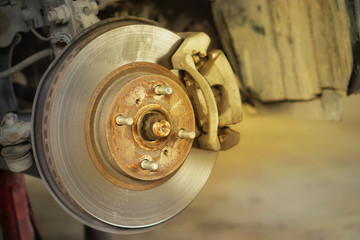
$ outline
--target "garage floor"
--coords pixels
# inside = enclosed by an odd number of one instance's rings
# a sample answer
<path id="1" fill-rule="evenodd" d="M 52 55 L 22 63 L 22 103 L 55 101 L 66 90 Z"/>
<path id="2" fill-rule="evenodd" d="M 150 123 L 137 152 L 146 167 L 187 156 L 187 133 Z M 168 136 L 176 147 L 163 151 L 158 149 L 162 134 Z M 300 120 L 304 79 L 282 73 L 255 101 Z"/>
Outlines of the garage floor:
<path id="1" fill-rule="evenodd" d="M 178 216 L 169 222 L 150 232 L 131 236 L 113 236 L 113 240 L 172 239 L 203 239 L 290 240 L 351 240 L 360 239 L 360 96 L 345 98 L 343 122 L 330 122 L 273 118 L 245 115 L 244 121 L 235 127 L 242 135 L 241 143 L 234 149 L 221 153 L 211 177 L 203 190 L 190 206 Z M 27 183 L 32 204 L 44 239 L 82 239 L 82 226 L 65 213 L 48 194 L 40 179 L 27 176 Z"/>

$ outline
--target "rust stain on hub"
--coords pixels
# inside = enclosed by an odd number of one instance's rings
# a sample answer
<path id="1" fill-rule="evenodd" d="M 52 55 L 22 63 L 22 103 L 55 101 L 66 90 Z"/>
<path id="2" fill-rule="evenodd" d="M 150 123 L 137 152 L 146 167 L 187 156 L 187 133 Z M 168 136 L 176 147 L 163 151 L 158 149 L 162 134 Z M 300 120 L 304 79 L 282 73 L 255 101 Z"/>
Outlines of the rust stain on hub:
<path id="1" fill-rule="evenodd" d="M 170 123 L 165 120 L 161 120 L 152 124 L 152 133 L 158 137 L 166 137 L 170 134 L 171 130 L 171 128 Z"/>
<path id="2" fill-rule="evenodd" d="M 88 148 L 94 163 L 103 176 L 118 186 L 134 190 L 140 190 L 155 187 L 170 178 L 182 164 L 186 158 L 192 146 L 193 139 L 180 139 L 176 133 L 181 129 L 195 130 L 195 119 L 191 102 L 181 81 L 174 76 L 169 70 L 157 64 L 151 63 L 137 62 L 120 67 L 108 75 L 98 87 L 93 96 L 88 112 L 86 125 L 89 130 L 87 141 Z M 143 169 L 140 162 L 144 159 L 158 163 L 158 168 L 153 171 Z M 118 115 L 134 119 L 133 124 L 129 126 L 125 125 L 120 126 L 115 122 Z M 160 85 L 172 87 L 172 93 L 168 95 L 156 95 L 155 88 Z"/>

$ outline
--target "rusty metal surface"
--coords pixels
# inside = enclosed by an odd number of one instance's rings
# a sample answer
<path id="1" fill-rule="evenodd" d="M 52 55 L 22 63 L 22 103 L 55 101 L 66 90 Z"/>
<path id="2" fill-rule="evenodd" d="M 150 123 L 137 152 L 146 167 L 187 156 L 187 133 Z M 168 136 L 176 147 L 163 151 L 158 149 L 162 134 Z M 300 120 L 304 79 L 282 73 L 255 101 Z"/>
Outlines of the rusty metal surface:
<path id="1" fill-rule="evenodd" d="M 151 133 L 157 137 L 166 137 L 170 134 L 171 130 L 171 127 L 169 122 L 165 120 L 162 120 L 154 122 L 151 126 L 152 132 L 151 130 L 150 135 Z"/>
<path id="2" fill-rule="evenodd" d="M 101 230 L 116 232 L 149 227 L 169 219 L 178 213 L 192 201 L 206 181 L 214 165 L 217 153 L 192 148 L 186 160 L 178 171 L 167 181 L 157 187 L 141 191 L 133 191 L 122 188 L 112 183 L 102 175 L 94 165 L 87 148 L 85 133 L 86 117 L 91 98 L 104 77 L 116 69 L 128 63 L 141 61 L 157 63 L 168 68 L 171 67 L 170 58 L 182 40 L 176 35 L 168 31 L 155 26 L 118 24 L 110 21 L 88 30 L 93 34 L 83 35 L 67 48 L 46 74 L 39 89 L 35 106 L 33 119 L 34 127 L 33 139 L 37 164 L 42 175 L 51 192 L 64 208 L 76 218 L 86 224 Z"/>
<path id="3" fill-rule="evenodd" d="M 88 110 L 86 126 L 87 130 L 86 140 L 91 157 L 99 171 L 109 180 L 120 187 L 136 190 L 141 190 L 157 186 L 164 181 L 154 182 L 146 182 L 152 180 L 159 180 L 172 174 L 179 168 L 186 158 L 192 146 L 193 139 L 182 139 L 177 136 L 177 132 L 181 129 L 195 130 L 195 119 L 190 101 L 181 82 L 167 69 L 157 64 L 142 62 L 138 62 L 125 65 L 115 70 L 107 76 L 95 91 Z M 155 126 L 162 126 L 161 121 L 168 123 L 168 134 L 163 137 L 154 137 L 146 132 L 152 132 L 154 125 L 158 133 L 163 133 Z M 159 168 L 155 171 L 141 169 L 141 162 L 144 158 L 149 159 L 159 164 Z M 170 86 L 174 91 L 169 95 L 157 95 L 154 90 L 158 86 Z M 133 124 L 129 126 L 125 125 L 119 126 L 116 120 L 118 116 L 124 116 L 133 119 Z M 138 181 L 134 179 L 145 180 L 147 181 Z"/>
<path id="4" fill-rule="evenodd" d="M 31 133 L 31 124 L 30 122 L 26 122 L 19 120 L 17 114 L 11 113 L 9 113 L 4 116 L 0 125 L 0 145 L 7 146 L 15 145 L 18 144 L 29 141 Z"/>

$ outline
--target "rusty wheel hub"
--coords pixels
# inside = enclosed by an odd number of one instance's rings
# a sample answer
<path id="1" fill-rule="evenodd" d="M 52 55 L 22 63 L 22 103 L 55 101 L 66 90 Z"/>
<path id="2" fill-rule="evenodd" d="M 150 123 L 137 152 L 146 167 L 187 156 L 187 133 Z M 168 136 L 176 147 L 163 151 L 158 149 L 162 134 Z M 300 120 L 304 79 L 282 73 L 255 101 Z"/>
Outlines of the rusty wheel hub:
<path id="1" fill-rule="evenodd" d="M 139 190 L 153 187 L 164 181 L 182 165 L 190 150 L 193 142 L 193 138 L 181 138 L 178 133 L 185 129 L 190 132 L 195 132 L 195 120 L 191 103 L 181 82 L 167 69 L 157 64 L 140 62 L 125 65 L 110 73 L 100 84 L 92 98 L 91 104 L 88 110 L 87 125 L 90 133 L 87 137 L 88 148 L 92 154 L 92 159 L 100 172 L 110 181 L 122 187 Z"/>

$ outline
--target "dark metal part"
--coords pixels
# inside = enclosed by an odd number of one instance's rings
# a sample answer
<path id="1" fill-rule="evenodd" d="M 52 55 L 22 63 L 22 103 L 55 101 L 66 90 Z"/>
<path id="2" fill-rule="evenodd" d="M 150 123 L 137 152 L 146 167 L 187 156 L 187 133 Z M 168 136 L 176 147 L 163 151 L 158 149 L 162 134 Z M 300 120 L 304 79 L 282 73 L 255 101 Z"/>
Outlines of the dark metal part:
<path id="1" fill-rule="evenodd" d="M 36 166 L 36 164 L 33 164 L 30 168 L 22 172 L 24 174 L 30 175 L 34 177 L 40 178 L 40 176 Z M 5 160 L 0 154 L 0 169 L 8 171 L 11 171 L 7 165 L 7 164 Z"/>
<path id="2" fill-rule="evenodd" d="M 28 25 L 34 26 L 34 28 L 40 28 L 45 26 L 44 18 L 41 12 L 40 6 L 34 7 L 36 6 L 33 6 L 22 10 L 22 16 L 24 20 L 28 23 L 31 22 Z M 37 3 L 39 2 L 37 1 L 32 1 L 32 4 Z"/>
<path id="3" fill-rule="evenodd" d="M 60 43 L 65 43 L 67 44 L 73 39 L 82 31 L 99 21 L 99 20 L 96 16 L 98 12 L 98 7 L 95 1 L 85 0 L 81 1 L 63 0 L 51 0 L 47 1 L 42 1 L 42 9 L 46 17 L 46 21 L 49 26 L 50 24 L 50 33 L 52 45 L 53 49 L 54 47 L 55 56 L 58 56 L 65 45 Z M 84 9 L 89 9 L 85 12 Z"/>
<path id="4" fill-rule="evenodd" d="M 224 127 L 220 129 L 218 133 L 219 139 L 221 145 L 221 149 L 222 151 L 227 150 L 233 147 L 239 143 L 240 141 L 240 133 L 228 127 Z"/>
<path id="5" fill-rule="evenodd" d="M 61 5 L 53 9 L 47 13 L 47 18 L 50 22 L 54 22 L 58 24 L 64 24 L 70 21 L 71 17 L 71 13 L 69 8 L 64 4 Z"/>
<path id="6" fill-rule="evenodd" d="M 37 168 L 35 164 L 32 164 L 29 168 L 24 171 L 21 172 L 35 177 L 40 177 Z M 28 113 L 17 114 L 19 122 L 26 122 L 30 123 L 31 119 L 31 115 Z M 0 169 L 8 170 L 9 171 L 13 171 L 11 170 L 10 170 L 8 165 L 0 153 Z M 27 152 L 32 156 L 32 154 L 31 149 Z M 0 151 L 4 149 L 0 146 Z M 15 151 L 18 151 L 22 149 L 20 149 L 15 149 Z M 31 144 L 26 140 L 27 143 L 24 144 Z M 17 144 L 13 147 L 17 148 Z M 21 154 L 22 156 L 27 155 L 25 154 Z M 20 148 L 23 148 L 21 145 Z M 25 147 L 25 149 L 27 148 L 29 147 Z M 25 151 L 21 151 L 19 152 L 23 152 Z"/>
<path id="7" fill-rule="evenodd" d="M 1 154 L 6 162 L 7 165 L 9 169 L 13 172 L 22 172 L 28 169 L 32 166 L 33 162 L 33 158 L 31 150 L 31 143 L 23 143 L 17 145 L 4 147 L 1 151 Z"/>
<path id="8" fill-rule="evenodd" d="M 13 172 L 21 172 L 25 171 L 31 167 L 33 163 L 33 158 L 31 150 L 31 143 L 29 143 L 31 132 L 31 122 L 27 122 L 19 121 L 18 116 L 13 113 L 7 113 L 3 119 L 0 126 L 0 145 L 4 146 L 1 150 L 1 155 L 5 161 L 8 168 L 10 170 Z"/>
<path id="9" fill-rule="evenodd" d="M 6 146 L 10 146 L 25 142 L 30 140 L 31 132 L 31 122 L 27 122 L 19 121 L 17 115 L 13 113 L 9 113 L 7 114 L 6 114 L 1 123 L 0 128 L 0 145 Z"/>

